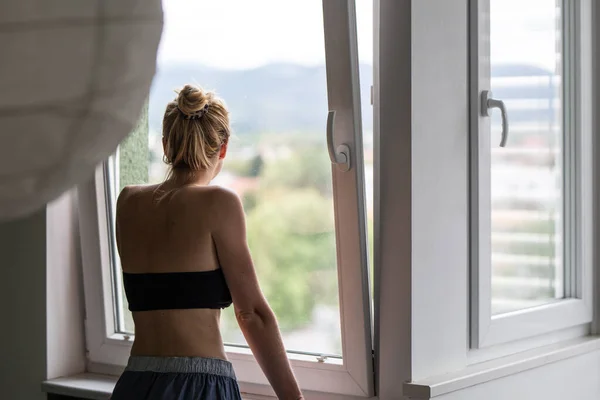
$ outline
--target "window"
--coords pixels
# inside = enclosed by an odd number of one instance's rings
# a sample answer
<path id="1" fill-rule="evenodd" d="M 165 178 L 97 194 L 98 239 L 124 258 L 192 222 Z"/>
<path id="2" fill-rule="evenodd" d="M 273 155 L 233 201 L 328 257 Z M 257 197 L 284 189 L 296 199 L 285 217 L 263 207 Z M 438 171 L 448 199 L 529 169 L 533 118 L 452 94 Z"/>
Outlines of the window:
<path id="1" fill-rule="evenodd" d="M 249 244 L 263 289 L 280 322 L 284 341 L 300 382 L 304 389 L 364 396 L 373 396 L 373 370 L 368 266 L 372 221 L 372 117 L 370 98 L 372 79 L 372 3 L 347 1 L 278 2 L 273 0 L 190 3 L 182 0 L 164 1 L 165 25 L 158 61 L 158 70 L 150 93 L 148 106 L 136 130 L 123 142 L 116 153 L 97 171 L 95 183 L 80 189 L 84 234 L 85 287 L 88 316 L 86 325 L 91 363 L 124 365 L 133 335 L 133 325 L 122 287 L 119 262 L 114 236 L 114 208 L 117 194 L 126 185 L 163 181 L 167 166 L 162 162 L 161 121 L 166 103 L 175 96 L 173 90 L 190 81 L 214 90 L 225 99 L 231 112 L 233 133 L 223 171 L 212 183 L 234 189 L 242 198 L 247 218 Z M 222 314 L 222 334 L 240 382 L 266 384 L 266 379 L 258 370 L 230 308 Z M 342 151 L 350 156 L 350 170 L 345 172 Z M 199 23 L 179 23 L 192 17 Z M 340 165 L 331 164 L 336 157 Z"/>
<path id="2" fill-rule="evenodd" d="M 472 78 L 472 134 L 471 138 L 472 170 L 471 234 L 472 244 L 472 346 L 484 347 L 589 322 L 591 318 L 589 276 L 591 269 L 590 245 L 591 233 L 589 218 L 583 217 L 591 214 L 591 130 L 589 109 L 589 90 L 583 83 L 589 75 L 586 25 L 580 24 L 581 2 L 566 0 L 540 0 L 525 2 L 513 0 L 479 0 L 473 9 Z"/>

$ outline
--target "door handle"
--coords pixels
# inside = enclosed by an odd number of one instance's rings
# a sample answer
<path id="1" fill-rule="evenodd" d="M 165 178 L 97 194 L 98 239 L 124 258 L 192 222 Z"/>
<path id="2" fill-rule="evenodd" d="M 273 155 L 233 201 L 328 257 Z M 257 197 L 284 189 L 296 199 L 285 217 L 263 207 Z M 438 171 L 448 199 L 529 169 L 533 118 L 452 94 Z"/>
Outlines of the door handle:
<path id="1" fill-rule="evenodd" d="M 327 145 L 330 159 L 333 164 L 337 165 L 340 170 L 344 172 L 349 171 L 351 167 L 350 158 L 350 149 L 348 145 L 344 144 L 339 145 L 334 149 L 333 139 L 335 119 L 336 110 L 332 110 L 328 112 L 327 123 Z"/>
<path id="2" fill-rule="evenodd" d="M 506 107 L 504 102 L 498 99 L 494 99 L 492 93 L 486 90 L 482 92 L 481 97 L 481 111 L 482 115 L 487 117 L 490 116 L 490 110 L 494 108 L 498 108 L 501 113 L 502 125 L 502 131 L 501 138 L 500 147 L 505 147 L 508 138 L 509 130 L 509 126 L 508 115 Z"/>

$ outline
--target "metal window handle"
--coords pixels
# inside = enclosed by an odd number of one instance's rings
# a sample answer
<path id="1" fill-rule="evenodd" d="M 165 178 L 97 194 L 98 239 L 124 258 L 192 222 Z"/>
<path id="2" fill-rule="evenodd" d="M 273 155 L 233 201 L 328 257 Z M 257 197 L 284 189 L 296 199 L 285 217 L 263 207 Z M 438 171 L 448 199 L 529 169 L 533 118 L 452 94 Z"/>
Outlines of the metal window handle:
<path id="1" fill-rule="evenodd" d="M 351 167 L 350 158 L 350 149 L 348 145 L 344 144 L 339 145 L 334 151 L 333 139 L 335 115 L 336 111 L 332 110 L 333 111 L 329 111 L 327 119 L 327 145 L 330 159 L 333 164 L 336 164 L 341 171 L 345 172 L 349 171 Z"/>
<path id="2" fill-rule="evenodd" d="M 509 130 L 509 125 L 507 111 L 506 107 L 503 101 L 494 98 L 491 92 L 486 90 L 482 92 L 481 96 L 481 100 L 482 116 L 490 116 L 489 110 L 493 108 L 497 108 L 501 111 L 502 127 L 502 134 L 501 138 L 500 147 L 505 147 L 508 138 Z"/>

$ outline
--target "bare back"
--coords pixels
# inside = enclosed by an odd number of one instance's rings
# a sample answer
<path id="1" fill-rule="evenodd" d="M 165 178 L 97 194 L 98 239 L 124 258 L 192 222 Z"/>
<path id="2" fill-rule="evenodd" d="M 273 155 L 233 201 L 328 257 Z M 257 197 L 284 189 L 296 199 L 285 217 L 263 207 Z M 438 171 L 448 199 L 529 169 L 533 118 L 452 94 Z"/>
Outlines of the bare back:
<path id="1" fill-rule="evenodd" d="M 117 243 L 123 271 L 129 273 L 187 272 L 213 270 L 220 267 L 212 234 L 214 221 L 211 194 L 216 188 L 208 186 L 192 186 L 175 189 L 158 201 L 155 193 L 156 185 L 128 187 L 120 194 L 117 209 Z M 134 312 L 135 338 L 131 355 L 174 356 L 192 356 L 226 358 L 219 328 L 220 310 L 208 309 L 183 309 Z"/>

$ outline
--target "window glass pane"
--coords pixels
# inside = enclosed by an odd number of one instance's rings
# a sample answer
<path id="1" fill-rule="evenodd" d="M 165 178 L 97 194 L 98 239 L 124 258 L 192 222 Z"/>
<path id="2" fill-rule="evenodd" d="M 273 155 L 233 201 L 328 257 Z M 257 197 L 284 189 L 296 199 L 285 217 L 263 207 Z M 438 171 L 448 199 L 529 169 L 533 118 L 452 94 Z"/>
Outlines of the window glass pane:
<path id="1" fill-rule="evenodd" d="M 341 347 L 331 169 L 326 149 L 324 129 L 327 111 L 326 82 L 322 8 L 320 1 L 284 2 L 268 0 L 248 2 L 243 0 L 215 2 L 204 1 L 164 0 L 166 26 L 159 56 L 158 71 L 150 97 L 150 126 L 151 138 L 160 152 L 160 124 L 164 106 L 173 97 L 173 89 L 191 81 L 209 89 L 214 89 L 226 100 L 231 112 L 233 135 L 223 170 L 213 183 L 231 188 L 242 198 L 247 216 L 248 241 L 263 290 L 277 316 L 287 349 L 298 351 L 341 355 Z M 233 307 L 223 312 L 222 329 L 225 343 L 246 344 L 234 318 Z M 164 177 L 164 165 L 155 163 L 151 178 L 158 181 Z M 200 23 L 180 23 L 195 15 Z"/>
<path id="2" fill-rule="evenodd" d="M 217 92 L 227 103 L 231 113 L 233 132 L 223 170 L 213 183 L 235 190 L 243 200 L 247 218 L 248 241 L 263 290 L 278 318 L 286 347 L 289 351 L 337 356 L 342 355 L 331 166 L 327 152 L 325 133 L 327 110 L 325 57 L 321 0 L 286 2 L 267 0 L 248 2 L 244 0 L 208 1 L 164 0 L 165 26 L 158 59 L 158 69 L 150 94 L 147 124 L 125 141 L 114 159 L 116 174 L 115 191 L 128 184 L 161 182 L 168 171 L 162 160 L 161 125 L 165 106 L 175 95 L 174 90 L 190 82 Z M 372 205 L 372 117 L 368 95 L 372 79 L 372 39 L 360 40 L 361 74 L 367 164 L 367 195 Z M 230 307 L 222 313 L 222 332 L 227 345 L 246 345 Z M 117 266 L 115 275 L 118 297 L 117 321 L 122 332 L 133 332 L 133 326 L 124 296 Z M 371 14 L 366 21 L 363 15 L 360 31 L 371 35 L 372 14 L 372 2 L 365 2 L 369 7 L 360 6 Z"/>
<path id="3" fill-rule="evenodd" d="M 493 112 L 491 145 L 492 311 L 497 314 L 539 305 L 564 296 L 563 223 L 563 112 L 562 21 L 560 0 L 491 0 L 490 18 L 491 36 L 491 89 L 494 97 L 504 101 L 508 110 L 510 130 L 507 146 L 500 149 L 501 120 L 498 112 Z"/>

